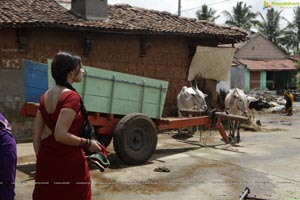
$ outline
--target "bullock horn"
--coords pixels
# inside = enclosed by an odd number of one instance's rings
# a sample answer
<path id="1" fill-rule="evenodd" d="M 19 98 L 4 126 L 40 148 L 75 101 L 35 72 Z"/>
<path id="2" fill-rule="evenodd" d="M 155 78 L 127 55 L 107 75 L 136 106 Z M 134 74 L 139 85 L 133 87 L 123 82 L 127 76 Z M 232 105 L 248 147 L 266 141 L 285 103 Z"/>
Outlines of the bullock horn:
<path id="1" fill-rule="evenodd" d="M 195 91 L 198 90 L 199 90 L 197 84 L 197 80 L 193 79 L 195 80 L 195 85 L 193 85 L 193 81 L 189 81 L 191 86 Z"/>
<path id="2" fill-rule="evenodd" d="M 197 79 L 196 81 L 195 79 L 196 84 L 195 85 L 197 90 L 199 90 L 198 87 Z"/>
<path id="3" fill-rule="evenodd" d="M 241 96 L 237 89 L 238 88 L 234 88 L 234 89 L 239 97 Z"/>
<path id="4" fill-rule="evenodd" d="M 190 85 L 193 89 L 194 91 L 195 89 L 195 88 L 192 81 L 189 81 Z"/>

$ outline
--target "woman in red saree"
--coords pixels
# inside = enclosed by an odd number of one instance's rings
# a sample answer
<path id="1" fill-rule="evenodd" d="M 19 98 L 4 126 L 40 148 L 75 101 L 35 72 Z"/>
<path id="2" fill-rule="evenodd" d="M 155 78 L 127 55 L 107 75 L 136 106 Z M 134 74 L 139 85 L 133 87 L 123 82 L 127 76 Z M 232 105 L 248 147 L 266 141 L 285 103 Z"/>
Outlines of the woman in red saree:
<path id="1" fill-rule="evenodd" d="M 37 158 L 36 164 L 35 187 L 33 193 L 34 200 L 90 200 L 91 198 L 91 180 L 88 166 L 83 149 L 89 150 L 91 152 L 101 152 L 98 141 L 79 137 L 84 124 L 86 112 L 80 97 L 76 91 L 71 85 L 75 82 L 79 82 L 82 80 L 84 71 L 81 67 L 81 61 L 80 57 L 74 55 L 66 52 L 59 52 L 54 58 L 51 67 L 51 73 L 57 85 L 49 89 L 41 96 L 39 109 L 36 116 L 33 129 L 33 142 L 34 148 Z"/>

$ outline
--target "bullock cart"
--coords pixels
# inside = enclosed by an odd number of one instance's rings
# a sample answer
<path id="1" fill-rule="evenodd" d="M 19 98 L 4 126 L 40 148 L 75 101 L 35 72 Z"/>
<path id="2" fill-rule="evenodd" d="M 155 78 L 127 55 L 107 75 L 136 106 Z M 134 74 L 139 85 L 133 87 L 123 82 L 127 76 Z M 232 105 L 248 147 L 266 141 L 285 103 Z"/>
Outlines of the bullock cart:
<path id="1" fill-rule="evenodd" d="M 85 70 L 83 82 L 74 84 L 74 86 L 81 96 L 89 113 L 89 119 L 91 123 L 95 128 L 97 138 L 103 145 L 108 146 L 113 138 L 113 145 L 116 153 L 120 159 L 129 164 L 143 164 L 152 156 L 156 148 L 157 142 L 157 132 L 194 126 L 203 126 L 210 127 L 212 122 L 220 133 L 225 143 L 227 143 L 228 139 L 221 122 L 223 118 L 238 117 L 212 111 L 203 116 L 197 117 L 169 118 L 161 118 L 167 92 L 168 82 L 106 70 L 86 66 L 82 66 Z M 25 103 L 21 111 L 24 116 L 35 116 L 39 105 L 38 103 L 41 94 L 54 84 L 54 80 L 51 78 L 50 67 L 51 60 L 48 61 L 48 65 L 25 60 L 24 69 Z"/>

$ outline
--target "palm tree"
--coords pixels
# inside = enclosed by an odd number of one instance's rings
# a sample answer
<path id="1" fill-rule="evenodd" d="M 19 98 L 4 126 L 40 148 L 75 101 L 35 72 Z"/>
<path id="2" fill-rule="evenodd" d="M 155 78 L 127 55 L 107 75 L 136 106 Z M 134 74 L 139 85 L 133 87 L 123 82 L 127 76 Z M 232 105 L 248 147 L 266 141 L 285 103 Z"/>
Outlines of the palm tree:
<path id="1" fill-rule="evenodd" d="M 294 11 L 294 18 L 292 23 L 288 21 L 288 25 L 283 29 L 283 36 L 278 39 L 279 42 L 288 49 L 293 49 L 294 53 L 300 53 L 299 51 L 300 49 L 300 7 L 296 7 L 293 11 Z"/>
<path id="2" fill-rule="evenodd" d="M 219 16 L 215 16 L 216 10 L 211 8 L 208 9 L 208 6 L 205 4 L 203 4 L 201 8 L 201 10 L 197 10 L 196 13 L 198 20 L 206 20 L 212 22 L 213 22 L 218 18 L 221 16 L 217 15 Z"/>
<path id="3" fill-rule="evenodd" d="M 233 6 L 232 15 L 230 12 L 226 11 L 221 12 L 229 19 L 225 22 L 225 24 L 239 27 L 248 31 L 250 31 L 251 27 L 257 23 L 257 20 L 254 18 L 258 15 L 250 11 L 251 7 L 252 6 L 247 6 L 245 2 L 243 5 L 243 2 L 237 2 L 236 6 L 234 8 Z"/>
<path id="4" fill-rule="evenodd" d="M 284 19 L 280 16 L 282 11 L 275 11 L 274 8 L 272 8 L 267 11 L 266 18 L 260 12 L 259 14 L 262 20 L 263 21 L 259 22 L 256 24 L 259 31 L 266 35 L 269 39 L 271 41 L 276 44 L 278 43 L 277 39 L 283 32 L 284 31 L 280 30 L 279 23 L 280 19 Z"/>

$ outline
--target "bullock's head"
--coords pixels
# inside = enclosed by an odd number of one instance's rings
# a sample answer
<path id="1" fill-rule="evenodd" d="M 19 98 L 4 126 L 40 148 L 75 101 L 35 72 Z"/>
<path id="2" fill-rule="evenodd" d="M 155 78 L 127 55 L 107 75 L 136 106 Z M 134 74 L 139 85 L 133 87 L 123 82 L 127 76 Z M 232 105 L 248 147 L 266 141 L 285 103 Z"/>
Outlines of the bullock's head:
<path id="1" fill-rule="evenodd" d="M 246 96 L 243 91 L 237 88 L 234 88 L 233 91 L 233 96 L 236 100 L 236 104 L 238 108 L 243 114 L 247 115 L 248 111 L 247 106 L 247 101 Z"/>
<path id="2" fill-rule="evenodd" d="M 194 104 L 198 107 L 203 110 L 207 110 L 207 105 L 205 99 L 206 96 L 207 98 L 207 94 L 205 94 L 200 90 L 198 88 L 197 83 L 195 87 L 191 84 L 192 88 L 193 89 L 195 93 L 190 94 L 195 98 L 193 98 L 194 102 Z"/>

